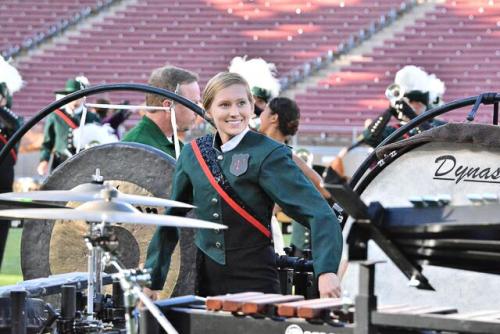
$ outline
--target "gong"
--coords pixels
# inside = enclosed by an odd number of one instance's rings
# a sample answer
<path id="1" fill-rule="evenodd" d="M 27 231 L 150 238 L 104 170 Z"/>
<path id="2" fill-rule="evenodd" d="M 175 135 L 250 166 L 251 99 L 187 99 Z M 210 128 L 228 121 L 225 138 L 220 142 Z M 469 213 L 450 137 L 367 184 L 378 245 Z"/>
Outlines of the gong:
<path id="1" fill-rule="evenodd" d="M 68 190 L 80 184 L 91 182 L 97 167 L 104 178 L 104 182 L 112 185 L 122 192 L 130 194 L 166 198 L 170 197 L 172 179 L 175 167 L 175 160 L 163 152 L 153 147 L 137 143 L 125 143 L 119 142 L 92 147 L 83 151 L 64 162 L 50 175 L 42 186 L 41 190 Z M 88 230 L 86 222 L 40 220 L 40 221 L 25 221 L 21 243 L 21 264 L 23 275 L 25 280 L 63 273 L 87 270 L 87 257 L 88 251 L 83 238 Z M 161 297 L 194 294 L 196 255 L 197 251 L 194 242 L 194 230 L 181 228 L 179 242 L 174 252 L 166 282 Z M 138 268 L 144 265 L 148 245 L 156 227 L 133 224 L 115 225 L 113 229 L 119 241 L 118 256 L 127 268 Z M 163 214 L 165 208 L 137 206 L 142 213 Z M 67 202 L 65 206 L 74 207 L 80 203 Z"/>

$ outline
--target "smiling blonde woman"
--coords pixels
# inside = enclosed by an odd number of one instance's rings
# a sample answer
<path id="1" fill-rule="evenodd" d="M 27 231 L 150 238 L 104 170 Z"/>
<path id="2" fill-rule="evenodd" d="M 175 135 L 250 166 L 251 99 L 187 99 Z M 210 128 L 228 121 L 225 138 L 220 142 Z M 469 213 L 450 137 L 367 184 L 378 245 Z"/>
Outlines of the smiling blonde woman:
<path id="1" fill-rule="evenodd" d="M 270 228 L 273 207 L 276 203 L 291 217 L 310 228 L 313 242 L 314 268 L 321 297 L 340 296 L 340 287 L 337 273 L 342 251 L 342 237 L 339 223 L 331 209 L 318 192 L 293 161 L 290 148 L 248 128 L 248 123 L 253 114 L 254 106 L 251 92 L 246 81 L 239 74 L 223 72 L 218 74 L 208 82 L 202 97 L 204 108 L 215 124 L 217 132 L 194 140 L 184 147 L 178 160 L 172 188 L 172 199 L 190 203 L 196 206 L 195 212 L 198 218 L 227 225 L 228 229 L 224 231 L 210 230 L 198 230 L 195 241 L 199 251 L 198 272 L 198 293 L 205 296 L 246 291 L 258 291 L 266 293 L 279 293 L 280 289 Z M 171 253 L 177 241 L 176 230 L 159 227 L 149 247 L 146 267 L 152 269 L 153 289 L 161 289 L 168 271 Z M 171 208 L 168 214 L 185 215 L 187 211 Z"/>

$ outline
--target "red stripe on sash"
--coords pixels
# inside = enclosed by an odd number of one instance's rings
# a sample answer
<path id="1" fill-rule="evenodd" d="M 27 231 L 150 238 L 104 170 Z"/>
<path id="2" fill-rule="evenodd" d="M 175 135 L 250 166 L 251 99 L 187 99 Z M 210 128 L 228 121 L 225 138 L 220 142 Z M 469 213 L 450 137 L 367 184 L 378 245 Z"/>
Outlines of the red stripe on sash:
<path id="1" fill-rule="evenodd" d="M 3 145 L 7 145 L 8 141 L 6 137 L 4 137 L 1 133 L 0 135 L 0 141 L 1 141 L 5 144 Z M 17 155 L 14 149 L 12 149 L 11 148 L 10 153 L 12 156 L 15 162 L 17 159 Z"/>
<path id="2" fill-rule="evenodd" d="M 64 112 L 58 109 L 55 112 L 59 117 L 63 119 L 63 120 L 67 125 L 73 129 L 75 129 L 78 127 L 71 118 L 67 116 Z"/>
<path id="3" fill-rule="evenodd" d="M 195 140 L 193 140 L 192 145 L 194 153 L 203 171 L 207 177 L 210 183 L 218 193 L 225 201 L 229 206 L 249 223 L 256 228 L 267 237 L 271 239 L 271 232 L 261 223 L 240 206 L 222 189 L 213 176 L 206 163 L 202 156 L 198 146 Z"/>

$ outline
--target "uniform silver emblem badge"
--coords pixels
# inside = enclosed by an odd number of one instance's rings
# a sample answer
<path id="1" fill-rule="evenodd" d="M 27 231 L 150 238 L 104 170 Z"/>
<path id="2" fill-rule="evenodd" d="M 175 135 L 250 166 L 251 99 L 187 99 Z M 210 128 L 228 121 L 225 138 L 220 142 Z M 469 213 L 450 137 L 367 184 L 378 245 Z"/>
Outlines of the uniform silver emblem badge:
<path id="1" fill-rule="evenodd" d="M 230 167 L 230 173 L 236 176 L 239 176 L 243 174 L 247 171 L 248 167 L 249 154 L 233 154 L 232 159 Z"/>

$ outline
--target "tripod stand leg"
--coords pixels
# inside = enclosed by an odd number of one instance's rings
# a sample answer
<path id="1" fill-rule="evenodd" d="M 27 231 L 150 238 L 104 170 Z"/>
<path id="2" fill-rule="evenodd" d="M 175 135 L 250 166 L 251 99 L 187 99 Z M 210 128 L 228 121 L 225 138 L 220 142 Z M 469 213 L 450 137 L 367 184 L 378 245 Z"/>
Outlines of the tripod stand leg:
<path id="1" fill-rule="evenodd" d="M 168 334 L 178 334 L 177 330 L 176 330 L 163 314 L 160 310 L 140 289 L 136 287 L 135 289 L 138 297 L 143 303 L 146 307 L 150 311 L 152 316 L 156 319 L 161 326 L 166 332 Z"/>
<path id="2" fill-rule="evenodd" d="M 93 313 L 94 309 L 93 307 L 95 291 L 95 259 L 94 261 L 95 255 L 95 249 L 96 248 L 92 247 L 90 253 L 91 253 L 88 259 L 88 275 L 87 298 L 87 319 L 92 321 L 93 317 Z"/>

